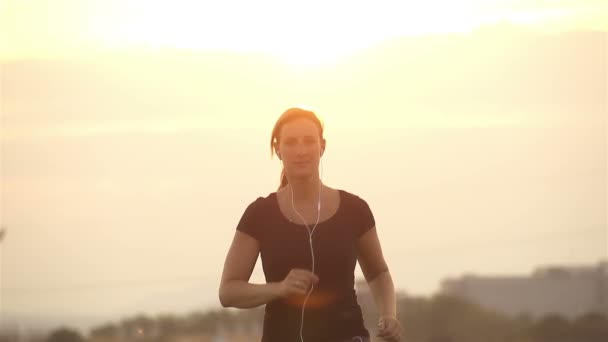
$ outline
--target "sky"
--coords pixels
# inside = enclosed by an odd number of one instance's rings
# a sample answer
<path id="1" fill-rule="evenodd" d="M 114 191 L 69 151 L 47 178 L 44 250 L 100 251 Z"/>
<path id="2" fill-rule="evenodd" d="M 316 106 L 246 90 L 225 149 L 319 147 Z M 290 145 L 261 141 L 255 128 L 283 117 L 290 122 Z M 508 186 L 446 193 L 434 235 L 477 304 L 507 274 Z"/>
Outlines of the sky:
<path id="1" fill-rule="evenodd" d="M 512 23 L 529 25 L 541 30 L 590 29 L 604 29 L 608 18 L 606 2 L 599 0 L 527 0 L 473 0 L 455 1 L 433 0 L 415 3 L 392 0 L 325 1 L 313 0 L 307 2 L 270 0 L 252 2 L 240 0 L 218 1 L 204 1 L 182 0 L 174 1 L 116 0 L 100 1 L 62 0 L 45 1 L 39 0 L 4 0 L 2 4 L 0 26 L 5 36 L 1 47 L 2 55 L 6 57 L 57 55 L 61 56 L 105 51 L 116 48 L 137 49 L 145 48 L 176 47 L 202 49 L 227 49 L 244 52 L 261 52 L 280 56 L 295 63 L 315 63 L 330 61 L 391 37 L 437 33 L 467 32 L 481 25 L 504 21 Z M 301 50 L 307 51 L 303 57 Z"/>
<path id="2" fill-rule="evenodd" d="M 116 318 L 137 313 L 180 312 L 218 307 L 217 292 L 223 261 L 240 215 L 250 202 L 277 189 L 280 170 L 278 159 L 270 159 L 268 142 L 274 122 L 287 107 L 299 105 L 316 110 L 325 123 L 327 143 L 321 179 L 329 185 L 361 195 L 372 207 L 385 256 L 398 290 L 415 295 L 433 295 L 443 279 L 470 273 L 485 275 L 526 275 L 543 265 L 587 265 L 608 258 L 607 180 L 607 134 L 608 10 L 604 1 L 428 1 L 423 5 L 404 5 L 396 1 L 309 1 L 305 7 L 288 1 L 157 2 L 143 1 L 0 1 L 1 223 L 8 233 L 0 244 L 1 308 L 4 314 Z M 264 281 L 258 264 L 251 281 Z"/>

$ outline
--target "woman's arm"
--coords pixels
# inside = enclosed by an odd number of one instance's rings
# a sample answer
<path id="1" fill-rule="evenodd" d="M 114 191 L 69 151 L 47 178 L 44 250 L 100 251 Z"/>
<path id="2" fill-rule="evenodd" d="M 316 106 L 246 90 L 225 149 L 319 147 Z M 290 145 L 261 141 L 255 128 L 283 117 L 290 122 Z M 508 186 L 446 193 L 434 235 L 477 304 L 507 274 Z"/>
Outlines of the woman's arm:
<path id="1" fill-rule="evenodd" d="M 358 243 L 358 260 L 363 273 L 372 293 L 380 316 L 383 317 L 392 317 L 396 318 L 396 299 L 394 286 L 390 272 L 383 256 L 381 247 L 375 226 L 359 238 Z"/>
<path id="2" fill-rule="evenodd" d="M 249 280 L 255 266 L 260 250 L 259 247 L 259 242 L 254 238 L 237 230 L 225 261 L 222 277 L 219 290 L 219 299 L 223 307 L 250 308 L 260 306 L 280 297 L 280 283 L 256 284 L 249 283 Z"/>
<path id="3" fill-rule="evenodd" d="M 371 291 L 379 314 L 378 331 L 378 336 L 387 341 L 399 341 L 402 333 L 402 328 L 400 323 L 397 318 L 396 305 L 396 297 L 393 281 L 387 265 L 384 259 L 381 247 L 375 227 L 374 227 L 359 237 L 358 244 L 358 260 Z"/>
<path id="4" fill-rule="evenodd" d="M 260 252 L 259 242 L 248 234 L 237 231 L 234 238 L 226 259 L 219 290 L 219 299 L 223 307 L 250 308 L 266 304 L 276 299 L 296 295 L 305 295 L 313 284 L 319 281 L 318 277 L 308 270 L 302 269 L 292 269 L 283 281 L 263 284 L 250 284 L 249 280 Z"/>

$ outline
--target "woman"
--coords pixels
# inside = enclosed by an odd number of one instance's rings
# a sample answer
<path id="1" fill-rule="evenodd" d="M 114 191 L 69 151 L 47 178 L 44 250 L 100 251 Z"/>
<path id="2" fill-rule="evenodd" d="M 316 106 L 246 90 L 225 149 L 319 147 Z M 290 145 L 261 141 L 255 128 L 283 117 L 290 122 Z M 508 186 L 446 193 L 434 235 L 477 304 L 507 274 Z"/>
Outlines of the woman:
<path id="1" fill-rule="evenodd" d="M 279 189 L 265 197 L 259 197 L 247 207 L 239 222 L 225 262 L 219 292 L 219 300 L 224 307 L 251 308 L 266 304 L 262 342 L 315 342 L 370 341 L 369 332 L 365 327 L 354 289 L 354 269 L 358 261 L 371 290 L 379 313 L 378 336 L 387 341 L 400 341 L 401 327 L 396 317 L 396 300 L 393 282 L 384 259 L 375 227 L 374 217 L 367 203 L 356 195 L 324 185 L 319 176 L 319 164 L 326 147 L 322 124 L 313 112 L 291 107 L 276 122 L 271 138 L 271 150 L 284 163 Z M 261 255 L 266 284 L 248 283 L 259 254 Z"/>

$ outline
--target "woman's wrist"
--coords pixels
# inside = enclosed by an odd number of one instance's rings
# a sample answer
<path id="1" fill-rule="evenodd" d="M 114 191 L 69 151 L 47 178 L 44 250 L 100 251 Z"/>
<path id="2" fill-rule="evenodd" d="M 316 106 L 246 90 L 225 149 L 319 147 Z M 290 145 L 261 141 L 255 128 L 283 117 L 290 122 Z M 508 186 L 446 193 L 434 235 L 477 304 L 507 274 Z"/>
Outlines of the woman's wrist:
<path id="1" fill-rule="evenodd" d="M 270 282 L 272 283 L 267 283 L 267 285 L 269 289 L 269 291 L 273 297 L 278 298 L 282 297 L 281 283 L 279 282 Z"/>
<path id="2" fill-rule="evenodd" d="M 397 319 L 397 317 L 396 313 L 385 313 L 378 316 L 381 318 L 386 318 Z"/>

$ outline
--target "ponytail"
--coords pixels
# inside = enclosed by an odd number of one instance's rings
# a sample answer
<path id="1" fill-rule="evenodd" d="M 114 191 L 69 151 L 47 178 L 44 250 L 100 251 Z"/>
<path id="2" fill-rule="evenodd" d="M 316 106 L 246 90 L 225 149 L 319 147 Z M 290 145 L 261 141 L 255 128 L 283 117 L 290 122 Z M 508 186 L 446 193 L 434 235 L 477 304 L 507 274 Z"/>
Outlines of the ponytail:
<path id="1" fill-rule="evenodd" d="M 281 176 L 280 183 L 278 190 L 279 190 L 284 187 L 288 184 L 288 179 L 286 175 L 285 169 L 283 168 L 281 172 Z"/>

